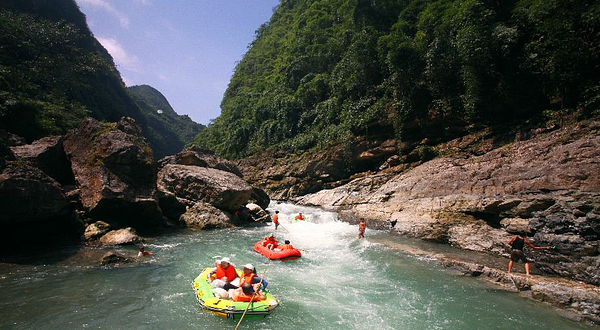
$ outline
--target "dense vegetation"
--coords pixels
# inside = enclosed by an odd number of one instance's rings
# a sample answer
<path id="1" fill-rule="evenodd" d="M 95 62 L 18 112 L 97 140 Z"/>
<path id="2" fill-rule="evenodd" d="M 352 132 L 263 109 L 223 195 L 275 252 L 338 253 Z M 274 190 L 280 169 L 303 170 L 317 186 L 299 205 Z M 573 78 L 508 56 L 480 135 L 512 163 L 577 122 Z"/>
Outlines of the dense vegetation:
<path id="1" fill-rule="evenodd" d="M 157 90 L 147 85 L 127 87 L 130 94 L 148 121 L 149 127 L 148 141 L 153 146 L 155 157 L 159 158 L 168 155 L 174 154 L 182 150 L 188 142 L 192 140 L 204 126 L 194 122 L 187 115 L 179 116 L 173 109 L 166 98 Z"/>
<path id="2" fill-rule="evenodd" d="M 30 140 L 53 134 L 60 134 L 77 125 L 83 116 L 92 116 L 100 120 L 115 121 L 124 115 L 135 118 L 144 129 L 146 124 L 139 110 L 128 96 L 120 77 L 111 58 L 101 45 L 95 40 L 87 28 L 82 29 L 80 24 L 81 18 L 85 19 L 73 1 L 60 1 L 50 4 L 46 1 L 13 1 L 7 1 L 0 10 L 0 108 L 1 128 L 22 136 Z M 75 11 L 60 10 L 68 7 L 69 2 Z M 59 19 L 55 17 L 61 14 L 66 15 Z"/>
<path id="3" fill-rule="evenodd" d="M 144 92 L 143 88 L 129 94 L 111 57 L 93 36 L 87 26 L 85 18 L 73 0 L 7 0 L 0 2 L 0 128 L 23 137 L 30 141 L 46 136 L 63 134 L 69 129 L 77 126 L 83 117 L 90 116 L 103 121 L 114 122 L 125 116 L 133 117 L 142 129 L 144 135 L 158 157 L 178 152 L 199 131 L 199 126 L 186 117 L 179 117 L 157 91 Z M 164 109 L 166 116 L 157 119 L 155 106 Z"/>
<path id="4" fill-rule="evenodd" d="M 484 127 L 495 127 L 516 121 L 560 116 L 573 111 L 586 116 L 598 114 L 600 103 L 600 2 L 589 0 L 523 0 L 517 1 L 454 0 L 282 0 L 270 21 L 257 30 L 255 40 L 236 69 L 221 105 L 223 113 L 200 133 L 193 143 L 212 148 L 222 155 L 240 158 L 271 146 L 293 151 L 345 141 L 359 135 L 392 137 L 400 141 L 422 141 L 425 137 L 429 143 L 451 138 Z"/>

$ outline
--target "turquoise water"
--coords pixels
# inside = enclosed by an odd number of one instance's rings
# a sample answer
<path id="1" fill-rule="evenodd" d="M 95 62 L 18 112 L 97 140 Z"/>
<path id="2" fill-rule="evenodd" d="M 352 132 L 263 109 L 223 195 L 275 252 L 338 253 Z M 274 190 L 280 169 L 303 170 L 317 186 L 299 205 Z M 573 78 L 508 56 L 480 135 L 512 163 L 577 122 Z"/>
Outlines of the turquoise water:
<path id="1" fill-rule="evenodd" d="M 118 267 L 99 267 L 96 260 L 108 249 L 88 248 L 70 249 L 41 256 L 27 263 L 0 265 L 0 329 L 233 329 L 237 323 L 199 310 L 191 286 L 192 279 L 205 267 L 213 265 L 216 258 L 228 255 L 235 264 L 253 263 L 261 275 L 265 270 L 271 293 L 280 300 L 280 306 L 266 319 L 244 320 L 239 329 L 526 329 L 584 329 L 588 327 L 560 318 L 553 309 L 524 299 L 517 295 L 500 290 L 480 281 L 456 275 L 438 266 L 436 262 L 424 260 L 391 249 L 381 244 L 371 242 L 369 238 L 385 237 L 387 233 L 368 230 L 366 240 L 356 240 L 357 228 L 336 220 L 335 214 L 315 208 L 302 207 L 291 204 L 271 203 L 270 210 L 279 209 L 284 230 L 273 231 L 273 226 L 198 232 L 183 231 L 153 238 L 147 246 L 155 255 L 135 264 Z M 297 260 L 282 262 L 269 261 L 252 250 L 252 244 L 270 232 L 274 232 L 278 238 L 291 240 L 292 244 L 303 251 L 303 257 Z M 300 210 L 307 215 L 311 221 L 292 223 L 288 220 Z M 124 254 L 135 255 L 134 247 L 117 249 Z"/>

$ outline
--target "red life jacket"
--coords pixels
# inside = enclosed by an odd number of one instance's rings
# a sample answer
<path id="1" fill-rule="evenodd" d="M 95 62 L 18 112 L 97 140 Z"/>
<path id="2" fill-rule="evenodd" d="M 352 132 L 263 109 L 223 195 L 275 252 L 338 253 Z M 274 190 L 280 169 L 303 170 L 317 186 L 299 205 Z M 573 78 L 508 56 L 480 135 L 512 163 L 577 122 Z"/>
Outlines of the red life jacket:
<path id="1" fill-rule="evenodd" d="M 236 278 L 236 274 L 235 270 L 233 266 L 229 265 L 226 269 L 222 268 L 220 264 L 217 264 L 216 269 L 216 279 L 220 279 L 226 276 L 228 281 L 232 281 Z"/>
<path id="2" fill-rule="evenodd" d="M 241 288 L 239 288 L 232 291 L 232 300 L 235 301 L 239 302 L 240 301 L 244 302 L 257 301 L 265 300 L 266 296 L 261 292 L 260 291 L 254 295 L 254 299 L 252 299 L 253 295 L 247 295 L 243 292 Z"/>

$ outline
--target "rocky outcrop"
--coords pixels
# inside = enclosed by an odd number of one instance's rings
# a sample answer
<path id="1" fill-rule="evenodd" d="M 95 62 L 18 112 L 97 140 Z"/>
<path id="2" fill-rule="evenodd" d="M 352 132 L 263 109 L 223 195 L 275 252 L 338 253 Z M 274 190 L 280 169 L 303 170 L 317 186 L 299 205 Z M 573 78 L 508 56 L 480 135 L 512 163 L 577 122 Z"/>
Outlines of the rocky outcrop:
<path id="1" fill-rule="evenodd" d="M 46 244 L 57 240 L 61 242 L 76 240 L 83 231 L 83 226 L 72 214 L 71 205 L 58 183 L 39 169 L 24 161 L 17 160 L 7 162 L 4 169 L 0 169 L 0 224 L 3 228 L 0 232 L 0 246 L 31 245 L 35 243 Z M 3 254 L 10 251 L 3 249 Z"/>
<path id="2" fill-rule="evenodd" d="M 60 136 L 50 136 L 35 141 L 30 144 L 15 146 L 10 148 L 17 157 L 31 162 L 37 167 L 61 184 L 66 185 L 74 184 L 74 178 L 71 169 L 71 165 L 67 158 L 63 148 L 63 143 L 64 137 Z"/>
<path id="3" fill-rule="evenodd" d="M 376 168 L 383 164 L 398 151 L 393 140 L 378 140 L 368 141 L 359 139 L 351 143 L 333 146 L 325 152 L 319 151 L 308 151 L 299 155 L 289 155 L 279 151 L 266 151 L 249 158 L 240 160 L 237 164 L 243 172 L 246 179 L 253 185 L 264 190 L 274 199 L 283 200 L 337 186 L 348 181 L 353 174 L 362 172 L 368 169 Z"/>
<path id="4" fill-rule="evenodd" d="M 543 271 L 600 285 L 600 278 L 597 271 L 600 261 L 600 194 L 600 122 L 590 121 L 537 136 L 525 141 L 518 141 L 479 155 L 452 153 L 410 168 L 400 165 L 375 174 L 358 177 L 345 185 L 300 198 L 298 202 L 308 205 L 334 206 L 339 209 L 341 218 L 354 223 L 361 217 L 367 218 L 369 226 L 384 228 L 394 225 L 394 233 L 454 245 L 460 248 L 508 256 L 507 242 L 513 233 L 524 229 L 529 232 L 531 241 L 538 246 L 557 246 L 551 253 L 537 251 L 528 255 Z"/>
<path id="5" fill-rule="evenodd" d="M 71 164 L 72 169 L 79 191 L 81 202 L 90 217 L 104 220 L 108 222 L 116 222 L 126 225 L 134 225 L 138 228 L 155 226 L 162 221 L 162 215 L 153 195 L 155 172 L 151 151 L 132 118 L 122 118 L 118 124 L 107 124 L 101 123 L 91 118 L 86 118 L 81 126 L 69 132 L 66 136 L 64 142 L 64 149 Z"/>
<path id="6" fill-rule="evenodd" d="M 251 186 L 239 177 L 231 173 L 216 169 L 189 165 L 168 164 L 164 166 L 158 174 L 157 183 L 157 189 L 165 196 L 174 196 L 179 200 L 191 206 L 200 201 L 213 205 L 215 207 L 225 211 L 233 212 L 241 205 L 245 205 L 249 199 L 253 190 Z"/>

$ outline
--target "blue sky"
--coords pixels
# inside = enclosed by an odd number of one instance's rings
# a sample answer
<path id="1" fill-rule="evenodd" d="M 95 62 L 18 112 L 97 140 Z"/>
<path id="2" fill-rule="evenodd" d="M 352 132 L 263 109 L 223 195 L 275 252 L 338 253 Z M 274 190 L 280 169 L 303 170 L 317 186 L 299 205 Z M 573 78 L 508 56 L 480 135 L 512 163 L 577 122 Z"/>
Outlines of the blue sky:
<path id="1" fill-rule="evenodd" d="M 279 0 L 75 0 L 86 17 L 88 24 L 94 35 L 111 54 L 123 79 L 127 86 L 146 84 L 158 89 L 167 99 L 178 114 L 187 114 L 196 122 L 206 124 L 220 114 L 220 103 L 236 65 L 243 57 L 249 44 L 254 40 L 255 32 L 261 24 L 268 22 Z"/>

